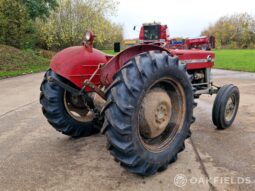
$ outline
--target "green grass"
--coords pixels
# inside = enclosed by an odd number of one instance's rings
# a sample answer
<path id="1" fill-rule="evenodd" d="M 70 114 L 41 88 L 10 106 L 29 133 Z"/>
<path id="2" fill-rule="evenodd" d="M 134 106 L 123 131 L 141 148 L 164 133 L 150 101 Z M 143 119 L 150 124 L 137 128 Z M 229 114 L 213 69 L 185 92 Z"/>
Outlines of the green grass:
<path id="1" fill-rule="evenodd" d="M 4 78 L 16 76 L 25 74 L 38 72 L 47 70 L 49 68 L 50 60 L 51 59 L 42 56 L 37 52 L 35 52 L 31 50 L 20 50 L 13 47 L 8 46 L 4 45 L 0 45 L 0 78 Z"/>
<path id="2" fill-rule="evenodd" d="M 255 50 L 250 50 L 252 49 L 248 50 L 215 50 L 216 57 L 215 68 L 223 69 L 240 71 L 255 72 Z"/>
<path id="3" fill-rule="evenodd" d="M 100 50 L 106 54 L 115 55 L 118 53 L 114 52 L 114 50 Z"/>

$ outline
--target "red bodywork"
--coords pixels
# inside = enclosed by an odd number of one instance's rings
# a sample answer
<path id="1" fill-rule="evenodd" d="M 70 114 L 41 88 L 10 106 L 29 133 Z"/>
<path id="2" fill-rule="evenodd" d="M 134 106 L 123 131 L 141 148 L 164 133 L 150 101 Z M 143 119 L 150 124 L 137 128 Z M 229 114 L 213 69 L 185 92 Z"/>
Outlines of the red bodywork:
<path id="1" fill-rule="evenodd" d="M 212 36 L 208 37 L 207 36 L 203 37 L 195 38 L 187 39 L 185 40 L 185 44 L 188 49 L 196 48 L 203 49 L 201 48 L 206 47 L 211 50 L 211 49 L 215 47 L 215 38 Z"/>
<path id="2" fill-rule="evenodd" d="M 155 23 L 151 23 L 153 24 L 145 24 L 141 27 L 140 31 L 139 38 L 140 43 L 152 43 L 150 42 L 158 43 L 162 43 L 169 44 L 170 42 L 170 35 L 169 30 L 167 25 L 163 25 Z M 152 26 L 159 27 L 159 37 L 155 40 L 146 40 L 145 37 L 144 33 L 145 27 L 147 27 L 148 26 Z"/>
<path id="3" fill-rule="evenodd" d="M 169 37 L 168 26 L 166 25 L 160 25 L 160 35 L 159 39 L 168 39 Z M 140 30 L 139 39 L 140 40 L 144 40 L 144 26 L 142 26 Z"/>
<path id="4" fill-rule="evenodd" d="M 144 44 L 131 47 L 125 50 L 114 57 L 105 54 L 98 50 L 88 47 L 84 46 L 80 46 L 68 48 L 58 53 L 52 60 L 51 64 L 51 68 L 54 72 L 68 80 L 81 89 L 85 80 L 90 78 L 91 76 L 96 70 L 100 64 L 104 64 L 92 80 L 93 83 L 98 86 L 98 85 L 109 86 L 112 82 L 113 75 L 129 60 L 139 54 L 145 52 L 152 50 L 166 51 L 173 56 L 178 56 L 181 61 L 187 64 L 188 70 L 198 69 L 209 68 L 213 67 L 214 63 L 214 53 L 210 51 L 194 50 L 180 50 L 166 49 L 159 46 L 151 45 L 146 45 Z M 86 90 L 91 91 L 88 87 Z"/>
<path id="5" fill-rule="evenodd" d="M 170 40 L 170 48 L 175 49 L 205 49 L 210 50 L 215 47 L 214 43 L 215 44 L 214 40 L 212 36 L 210 37 L 205 36 L 205 37 L 192 38 L 188 39 L 175 38 Z"/>
<path id="6" fill-rule="evenodd" d="M 83 46 L 74 46 L 76 47 L 71 47 L 63 50 L 55 55 L 52 60 L 50 66 L 53 71 L 59 75 L 67 79 L 78 87 L 82 88 L 84 80 L 89 79 L 90 77 L 98 67 L 99 64 L 105 64 L 111 57 L 107 55 L 106 55 L 100 51 L 89 47 Z M 99 73 L 93 78 L 92 82 L 96 84 L 96 85 L 100 85 L 100 75 Z"/>
<path id="7" fill-rule="evenodd" d="M 197 46 L 201 44 L 206 44 L 210 43 L 210 41 L 209 37 L 201 37 L 197 38 L 194 38 L 186 39 L 186 44 L 191 47 L 192 46 Z"/>
<path id="8" fill-rule="evenodd" d="M 143 25 L 140 30 L 139 39 L 140 43 L 143 44 L 151 44 L 151 43 L 166 47 L 166 48 L 175 49 L 193 49 L 193 48 L 197 49 L 201 49 L 210 50 L 215 47 L 215 40 L 213 36 L 207 37 L 208 36 L 203 37 L 193 38 L 188 39 L 178 38 L 174 38 L 170 39 L 170 35 L 169 30 L 167 25 L 162 25 L 159 23 L 146 23 L 148 24 L 143 24 Z"/>

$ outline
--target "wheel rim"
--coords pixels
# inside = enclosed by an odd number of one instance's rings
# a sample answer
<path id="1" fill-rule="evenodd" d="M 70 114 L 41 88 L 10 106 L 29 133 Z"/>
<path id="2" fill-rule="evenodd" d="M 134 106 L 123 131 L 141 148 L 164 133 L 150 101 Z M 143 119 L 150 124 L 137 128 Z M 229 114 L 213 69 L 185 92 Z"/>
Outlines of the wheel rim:
<path id="1" fill-rule="evenodd" d="M 64 105 L 67 112 L 72 118 L 80 122 L 88 122 L 93 120 L 95 116 L 94 117 L 94 112 L 90 110 L 86 104 L 85 104 L 80 96 L 74 96 L 70 93 L 66 91 L 64 93 Z"/>
<path id="2" fill-rule="evenodd" d="M 236 112 L 237 108 L 237 104 L 236 97 L 235 95 L 231 95 L 228 100 L 226 104 L 225 111 L 225 120 L 228 122 L 232 120 Z"/>
<path id="3" fill-rule="evenodd" d="M 177 81 L 170 78 L 165 78 L 160 80 L 153 84 L 145 94 L 144 98 L 142 99 L 138 117 L 139 135 L 140 139 L 142 143 L 146 149 L 152 152 L 158 152 L 162 151 L 166 147 L 174 140 L 176 136 L 181 130 L 184 122 L 186 107 L 186 103 L 185 94 L 183 89 Z"/>

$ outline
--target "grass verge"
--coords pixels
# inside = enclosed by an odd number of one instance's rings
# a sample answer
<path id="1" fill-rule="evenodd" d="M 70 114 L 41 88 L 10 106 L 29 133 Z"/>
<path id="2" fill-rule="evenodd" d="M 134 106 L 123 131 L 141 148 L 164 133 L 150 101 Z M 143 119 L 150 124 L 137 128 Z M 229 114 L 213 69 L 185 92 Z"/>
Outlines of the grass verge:
<path id="1" fill-rule="evenodd" d="M 242 71 L 251 72 L 255 72 L 255 50 L 250 50 L 215 50 L 216 57 L 215 68 L 230 70 Z"/>
<path id="2" fill-rule="evenodd" d="M 100 50 L 106 54 L 112 55 L 116 55 L 118 53 L 114 52 L 114 50 Z"/>
<path id="3" fill-rule="evenodd" d="M 4 45 L 0 45 L 0 79 L 10 77 L 12 77 L 25 74 L 38 72 L 47 70 L 49 68 L 50 60 L 47 56 L 41 55 L 40 56 L 40 52 L 36 52 L 31 50 L 20 50 L 13 47 L 8 46 Z"/>

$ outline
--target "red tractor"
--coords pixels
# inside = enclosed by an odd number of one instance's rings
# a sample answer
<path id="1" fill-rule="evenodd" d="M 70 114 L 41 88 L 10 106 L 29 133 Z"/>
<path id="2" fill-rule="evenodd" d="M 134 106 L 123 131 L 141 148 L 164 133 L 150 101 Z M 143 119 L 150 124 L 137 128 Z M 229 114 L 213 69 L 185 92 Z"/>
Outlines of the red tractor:
<path id="1" fill-rule="evenodd" d="M 169 30 L 167 25 L 162 25 L 159 23 L 156 22 L 152 23 L 144 23 L 140 30 L 139 41 L 142 44 L 152 44 L 159 45 L 166 48 L 175 49 L 193 49 L 210 50 L 214 48 L 215 48 L 215 38 L 212 36 L 208 37 L 206 36 L 195 38 L 186 38 L 188 39 L 180 38 L 170 38 L 170 35 Z"/>
<path id="2" fill-rule="evenodd" d="M 197 49 L 206 50 L 210 50 L 214 48 L 215 48 L 215 37 L 213 36 L 209 36 L 211 37 L 203 36 L 205 37 L 194 38 L 190 38 L 186 39 L 185 43 L 188 50 L 189 49 L 193 49 L 193 48 Z"/>
<path id="3" fill-rule="evenodd" d="M 165 47 L 169 47 L 170 41 L 170 35 L 169 30 L 167 25 L 162 25 L 159 23 L 153 22 L 155 23 L 146 23 L 141 27 L 139 37 L 139 42 L 142 44 L 152 44 L 160 45 Z"/>
<path id="4" fill-rule="evenodd" d="M 185 149 L 185 140 L 191 136 L 190 125 L 196 121 L 192 111 L 197 105 L 195 101 L 201 94 L 217 94 L 214 105 L 212 115 L 213 122 L 218 129 L 225 129 L 231 126 L 237 114 L 239 103 L 239 89 L 233 85 L 226 85 L 222 87 L 213 86 L 211 75 L 211 69 L 214 64 L 215 56 L 213 52 L 200 50 L 173 50 L 165 47 L 160 35 L 156 44 L 148 42 L 159 34 L 160 28 L 151 26 L 147 30 L 153 30 L 155 34 L 147 36 L 146 27 L 141 35 L 145 36 L 146 42 L 126 49 L 115 56 L 110 56 L 92 47 L 94 36 L 92 32 L 86 33 L 86 40 L 83 46 L 70 47 L 56 54 L 52 60 L 50 68 L 45 75 L 41 87 L 40 103 L 42 104 L 42 110 L 49 123 L 59 132 L 72 137 L 88 136 L 100 132 L 105 133 L 108 141 L 108 149 L 118 163 L 123 167 L 134 173 L 145 176 L 151 175 L 166 169 L 168 165 L 176 161 L 178 153 Z"/>

